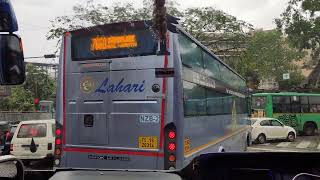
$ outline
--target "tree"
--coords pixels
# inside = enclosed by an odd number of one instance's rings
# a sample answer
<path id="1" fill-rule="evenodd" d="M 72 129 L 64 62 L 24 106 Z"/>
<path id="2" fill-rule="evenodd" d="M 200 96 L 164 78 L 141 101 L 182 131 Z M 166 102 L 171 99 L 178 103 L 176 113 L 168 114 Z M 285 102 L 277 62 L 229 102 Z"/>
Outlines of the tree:
<path id="1" fill-rule="evenodd" d="M 247 50 L 239 62 L 238 68 L 238 72 L 246 76 L 252 76 L 256 74 L 259 80 L 264 79 L 275 79 L 279 83 L 280 89 L 289 89 L 291 85 L 292 87 L 297 86 L 303 81 L 303 77 L 297 66 L 293 62 L 300 59 L 304 56 L 304 53 L 297 50 L 289 47 L 288 43 L 286 38 L 282 36 L 282 33 L 276 30 L 271 31 L 259 31 L 254 33 L 248 45 Z M 291 77 L 290 80 L 283 81 L 282 78 L 283 73 L 290 73 Z"/>
<path id="2" fill-rule="evenodd" d="M 95 4 L 92 0 L 88 0 L 86 4 L 78 4 L 73 7 L 74 15 L 68 16 L 62 16 L 58 17 L 51 21 L 51 28 L 47 35 L 47 39 L 53 39 L 60 38 L 64 32 L 86 27 L 111 23 L 127 21 L 132 21 L 150 19 L 152 19 L 153 0 L 144 0 L 142 8 L 135 9 L 132 3 L 118 4 L 114 4 L 113 6 L 109 7 L 99 4 Z M 183 14 L 176 8 L 177 4 L 172 0 L 167 3 L 167 12 L 174 16 L 180 16 Z"/>
<path id="3" fill-rule="evenodd" d="M 216 53 L 225 53 L 229 51 L 233 51 L 240 48 L 247 36 L 244 31 L 252 29 L 252 25 L 238 19 L 219 10 L 214 9 L 210 7 L 206 8 L 191 8 L 184 11 L 180 10 L 177 3 L 171 0 L 167 2 L 167 10 L 168 14 L 181 18 L 181 25 L 191 34 Z M 64 32 L 85 27 L 116 22 L 152 19 L 152 11 L 150 11 L 153 7 L 153 0 L 144 0 L 143 7 L 136 9 L 129 3 L 121 5 L 117 4 L 111 7 L 107 7 L 100 4 L 94 4 L 93 1 L 89 1 L 84 5 L 79 4 L 73 7 L 74 15 L 70 16 L 64 16 L 58 17 L 51 21 L 51 28 L 47 35 L 47 39 L 53 39 L 60 38 Z M 230 48 L 226 49 L 220 47 L 221 41 L 225 42 L 229 42 Z"/>
<path id="4" fill-rule="evenodd" d="M 320 1 L 314 0 L 290 0 L 286 9 L 282 14 L 280 18 L 276 20 L 277 27 L 285 33 L 290 41 L 291 45 L 301 50 L 306 49 L 311 50 L 311 54 L 312 60 L 306 65 L 316 65 L 316 67 L 310 75 L 308 79 L 307 86 L 312 87 L 318 87 L 320 83 L 318 83 L 320 76 L 320 62 L 319 64 L 320 56 L 320 13 Z"/>
<path id="5" fill-rule="evenodd" d="M 0 108 L 3 111 L 34 111 L 34 98 L 38 98 L 41 100 L 54 100 L 55 94 L 55 83 L 53 79 L 49 76 L 45 70 L 29 64 L 26 66 L 27 78 L 24 84 L 20 86 L 13 87 L 11 90 L 11 96 L 1 99 Z"/>

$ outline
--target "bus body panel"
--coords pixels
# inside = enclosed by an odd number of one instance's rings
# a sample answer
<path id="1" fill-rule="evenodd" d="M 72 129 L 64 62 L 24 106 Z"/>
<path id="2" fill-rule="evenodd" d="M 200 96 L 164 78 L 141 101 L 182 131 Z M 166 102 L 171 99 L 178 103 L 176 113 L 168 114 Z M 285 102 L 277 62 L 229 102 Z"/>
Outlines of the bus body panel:
<path id="1" fill-rule="evenodd" d="M 206 116 L 198 117 L 186 118 L 185 121 L 185 137 L 189 138 L 190 140 L 190 150 L 194 149 L 202 145 L 206 144 L 215 140 L 218 142 L 221 138 L 225 137 L 242 129 L 246 128 L 246 125 L 244 119 L 248 116 L 245 114 L 238 114 L 237 117 L 237 127 L 233 129 L 232 127 L 232 123 L 229 115 Z M 236 149 L 227 149 L 225 148 L 226 151 L 234 150 Z M 201 124 L 196 121 L 202 121 L 202 123 Z M 193 130 L 196 129 L 196 131 Z"/>
<path id="2" fill-rule="evenodd" d="M 213 142 L 211 141 L 205 143 L 203 147 L 204 148 L 200 147 L 196 149 L 195 148 L 193 152 L 185 153 L 184 154 L 185 158 L 183 163 L 186 165 L 190 163 L 193 159 L 202 154 L 210 153 L 214 153 L 221 152 L 223 146 L 225 152 L 240 152 L 244 151 L 247 147 L 246 143 L 243 143 L 245 139 L 246 139 L 248 135 L 248 131 L 247 128 L 243 128 L 238 131 L 232 134 L 228 134 L 228 136 L 223 137 L 218 140 Z"/>

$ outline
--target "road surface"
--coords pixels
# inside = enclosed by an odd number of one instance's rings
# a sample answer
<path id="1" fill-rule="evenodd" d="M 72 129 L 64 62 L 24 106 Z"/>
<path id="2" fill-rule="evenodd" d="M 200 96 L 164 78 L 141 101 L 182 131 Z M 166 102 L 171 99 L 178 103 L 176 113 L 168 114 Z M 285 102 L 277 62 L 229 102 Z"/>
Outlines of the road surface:
<path id="1" fill-rule="evenodd" d="M 248 147 L 248 151 L 251 152 L 320 152 L 320 135 L 315 135 L 317 136 L 298 136 L 294 142 L 288 142 L 284 140 L 280 141 L 270 141 L 264 144 L 252 144 L 252 146 Z"/>

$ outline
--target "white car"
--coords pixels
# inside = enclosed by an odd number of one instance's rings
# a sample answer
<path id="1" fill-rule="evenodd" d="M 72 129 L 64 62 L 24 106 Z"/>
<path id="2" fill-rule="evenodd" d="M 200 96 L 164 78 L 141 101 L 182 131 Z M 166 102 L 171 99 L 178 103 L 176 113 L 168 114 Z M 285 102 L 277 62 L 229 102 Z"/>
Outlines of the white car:
<path id="1" fill-rule="evenodd" d="M 253 142 L 254 141 L 262 144 L 264 143 L 268 140 L 283 139 L 285 139 L 291 142 L 295 140 L 296 136 L 296 132 L 293 128 L 289 126 L 285 126 L 283 123 L 276 119 L 272 118 L 250 118 L 251 122 L 252 130 L 251 134 Z"/>
<path id="2" fill-rule="evenodd" d="M 54 151 L 55 139 L 55 120 L 54 119 L 50 120 L 36 120 L 24 121 L 20 122 L 13 136 L 11 143 L 11 154 L 27 163 L 33 160 L 39 160 L 48 159 L 48 160 L 52 159 Z M 34 143 L 32 144 L 32 138 Z M 31 149 L 33 145 L 34 149 Z"/>

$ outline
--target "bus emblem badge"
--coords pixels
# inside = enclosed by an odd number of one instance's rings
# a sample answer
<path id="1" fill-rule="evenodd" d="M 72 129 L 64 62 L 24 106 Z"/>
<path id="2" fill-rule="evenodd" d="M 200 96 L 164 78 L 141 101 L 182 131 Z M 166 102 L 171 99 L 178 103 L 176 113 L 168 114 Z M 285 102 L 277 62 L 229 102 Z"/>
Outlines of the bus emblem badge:
<path id="1" fill-rule="evenodd" d="M 82 78 L 80 82 L 80 88 L 82 92 L 87 93 L 91 93 L 95 88 L 95 83 L 91 77 L 86 76 Z"/>

